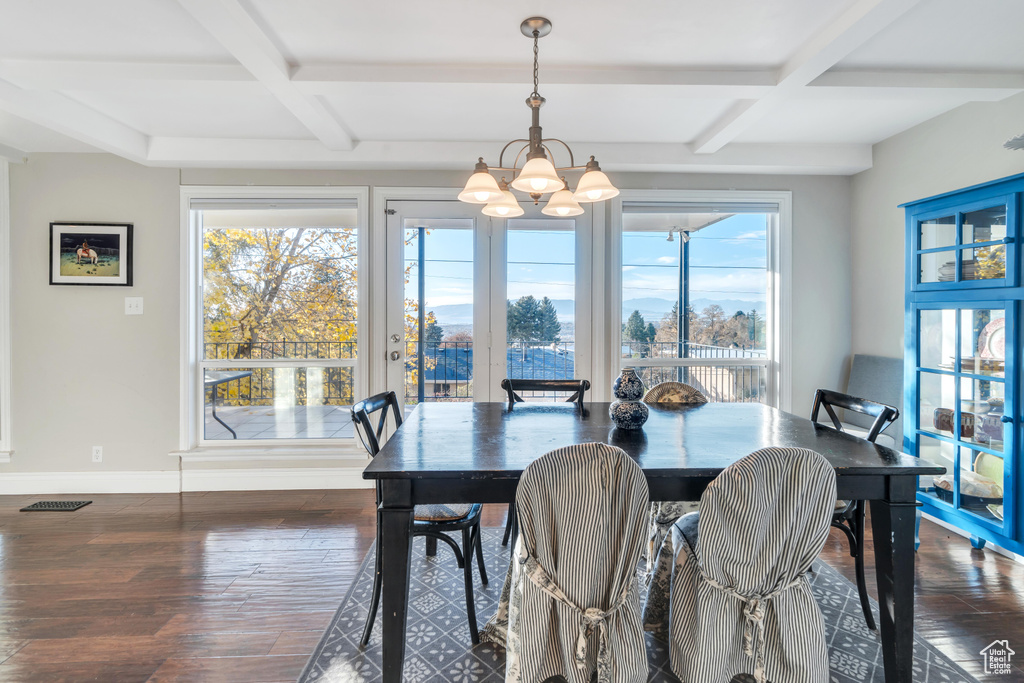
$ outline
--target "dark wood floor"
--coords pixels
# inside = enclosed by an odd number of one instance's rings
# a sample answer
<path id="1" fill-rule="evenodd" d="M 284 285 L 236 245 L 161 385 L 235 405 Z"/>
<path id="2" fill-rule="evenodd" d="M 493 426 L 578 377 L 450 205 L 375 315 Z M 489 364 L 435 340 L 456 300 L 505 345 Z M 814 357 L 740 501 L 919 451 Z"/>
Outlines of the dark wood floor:
<path id="1" fill-rule="evenodd" d="M 94 504 L 72 513 L 20 513 L 17 509 L 41 497 L 0 496 L 0 681 L 98 681 L 124 683 L 135 681 L 294 681 L 345 593 L 373 538 L 372 491 L 302 491 L 90 496 Z M 978 651 L 998 637 L 1024 653 L 1024 566 L 990 552 L 973 551 L 967 541 L 927 522 L 923 524 L 917 574 L 918 630 L 982 680 Z M 852 565 L 840 536 L 834 531 L 824 553 L 825 559 L 852 578 Z M 484 523 L 495 527 L 503 523 L 504 507 L 488 506 Z M 1024 672 L 1017 676 L 990 677 L 998 681 L 1024 680 Z M 73 500 L 83 496 L 46 496 Z"/>

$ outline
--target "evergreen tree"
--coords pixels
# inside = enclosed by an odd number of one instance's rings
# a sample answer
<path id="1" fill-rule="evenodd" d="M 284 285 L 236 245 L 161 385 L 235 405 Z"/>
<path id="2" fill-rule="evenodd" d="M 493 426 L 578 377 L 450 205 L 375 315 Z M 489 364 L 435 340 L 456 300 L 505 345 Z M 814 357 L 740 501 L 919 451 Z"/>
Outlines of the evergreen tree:
<path id="1" fill-rule="evenodd" d="M 540 340 L 541 304 L 532 296 L 524 296 L 513 302 L 507 301 L 507 338 L 511 341 L 529 342 Z"/>
<path id="2" fill-rule="evenodd" d="M 544 297 L 541 301 L 539 306 L 538 337 L 537 341 L 550 342 L 556 342 L 560 341 L 559 336 L 561 329 L 561 325 L 557 318 L 557 311 L 552 302 L 548 297 Z"/>
<path id="3" fill-rule="evenodd" d="M 638 310 L 634 310 L 630 315 L 625 324 L 623 331 L 623 338 L 635 342 L 645 342 L 647 338 L 647 326 L 643 317 Z"/>
<path id="4" fill-rule="evenodd" d="M 426 314 L 425 319 L 426 325 L 424 333 L 424 341 L 431 344 L 441 342 L 443 337 L 443 330 L 437 323 L 435 313 L 432 311 Z"/>

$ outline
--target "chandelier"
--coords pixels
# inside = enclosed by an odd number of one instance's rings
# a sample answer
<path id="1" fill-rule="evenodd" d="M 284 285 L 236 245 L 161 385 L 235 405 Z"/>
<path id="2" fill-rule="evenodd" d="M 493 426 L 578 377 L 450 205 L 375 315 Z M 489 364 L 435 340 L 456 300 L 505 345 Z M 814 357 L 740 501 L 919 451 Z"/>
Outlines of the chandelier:
<path id="1" fill-rule="evenodd" d="M 522 215 L 524 211 L 509 188 L 526 193 L 538 204 L 543 195 L 552 193 L 541 212 L 547 215 L 562 217 L 581 215 L 584 211 L 580 203 L 603 201 L 618 195 L 620 191 L 613 186 L 593 156 L 584 166 L 576 165 L 572 150 L 564 141 L 553 138 L 543 138 L 538 114 L 545 101 L 538 91 L 538 41 L 551 32 L 551 21 L 542 17 L 532 17 L 523 21 L 520 28 L 523 34 L 533 39 L 533 91 L 525 101 L 532 113 L 532 124 L 529 130 L 529 138 L 512 140 L 502 148 L 497 167 L 488 167 L 481 156 L 458 199 L 467 203 L 484 204 L 482 211 L 485 215 L 506 218 Z M 561 145 L 568 155 L 569 166 L 555 167 L 549 146 L 552 142 Z M 570 190 L 563 173 L 583 170 L 575 191 Z M 511 167 L 504 167 L 504 155 L 510 148 L 518 149 Z M 498 183 L 491 172 L 506 172 L 513 178 L 508 183 L 504 176 Z M 519 164 L 525 152 L 525 161 L 521 169 Z"/>

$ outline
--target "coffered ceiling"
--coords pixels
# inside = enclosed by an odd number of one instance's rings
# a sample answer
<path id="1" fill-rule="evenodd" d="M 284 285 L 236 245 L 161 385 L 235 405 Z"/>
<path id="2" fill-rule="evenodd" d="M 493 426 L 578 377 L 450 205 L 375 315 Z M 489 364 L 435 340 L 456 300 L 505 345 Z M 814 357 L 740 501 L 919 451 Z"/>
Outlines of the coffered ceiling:
<path id="1" fill-rule="evenodd" d="M 609 0 L 509 3 L 462 0 L 348 2 L 329 0 L 0 0 L 0 156 L 16 162 L 29 153 L 107 151 L 147 165 L 195 167 L 470 169 L 477 155 L 494 164 L 503 143 L 526 135 L 530 114 L 523 100 L 531 89 L 531 42 L 518 31 L 521 20 L 537 13 L 552 19 L 553 33 L 540 41 L 540 92 L 548 99 L 541 116 L 545 134 L 567 140 L 579 153 L 596 154 L 605 170 L 850 174 L 870 167 L 872 144 L 965 103 L 998 101 L 1024 91 L 1024 56 L 1019 37 L 1024 11 L 1021 0 L 655 0 L 626 4 Z"/>

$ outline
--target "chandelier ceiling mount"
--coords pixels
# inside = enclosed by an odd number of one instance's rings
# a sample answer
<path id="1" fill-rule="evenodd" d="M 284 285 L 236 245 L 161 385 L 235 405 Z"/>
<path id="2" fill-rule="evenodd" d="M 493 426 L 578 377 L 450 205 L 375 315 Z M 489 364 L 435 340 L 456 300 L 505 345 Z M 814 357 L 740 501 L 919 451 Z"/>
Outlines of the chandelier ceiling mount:
<path id="1" fill-rule="evenodd" d="M 509 188 L 527 193 L 537 205 L 545 194 L 553 194 L 541 212 L 547 215 L 562 217 L 582 214 L 584 210 L 579 203 L 602 201 L 617 196 L 619 192 L 602 171 L 594 156 L 583 166 L 577 166 L 571 149 L 568 144 L 558 138 L 543 138 L 539 117 L 541 108 L 547 100 L 539 94 L 538 42 L 540 38 L 550 34 L 552 23 L 544 17 L 532 17 L 523 21 L 520 27 L 522 33 L 533 40 L 533 91 L 526 100 L 532 118 L 528 138 L 512 140 L 501 149 L 497 167 L 488 167 L 481 156 L 472 174 L 458 198 L 463 202 L 484 204 L 483 214 L 499 217 L 513 217 L 525 213 Z M 562 145 L 568 156 L 569 165 L 561 167 L 554 166 L 550 144 Z M 575 191 L 570 190 L 563 173 L 583 170 Z M 509 183 L 503 177 L 500 185 L 491 174 L 492 171 L 508 173 L 513 178 Z M 518 150 L 511 166 L 506 167 L 504 156 L 511 148 Z M 520 165 L 525 153 L 525 162 Z"/>

